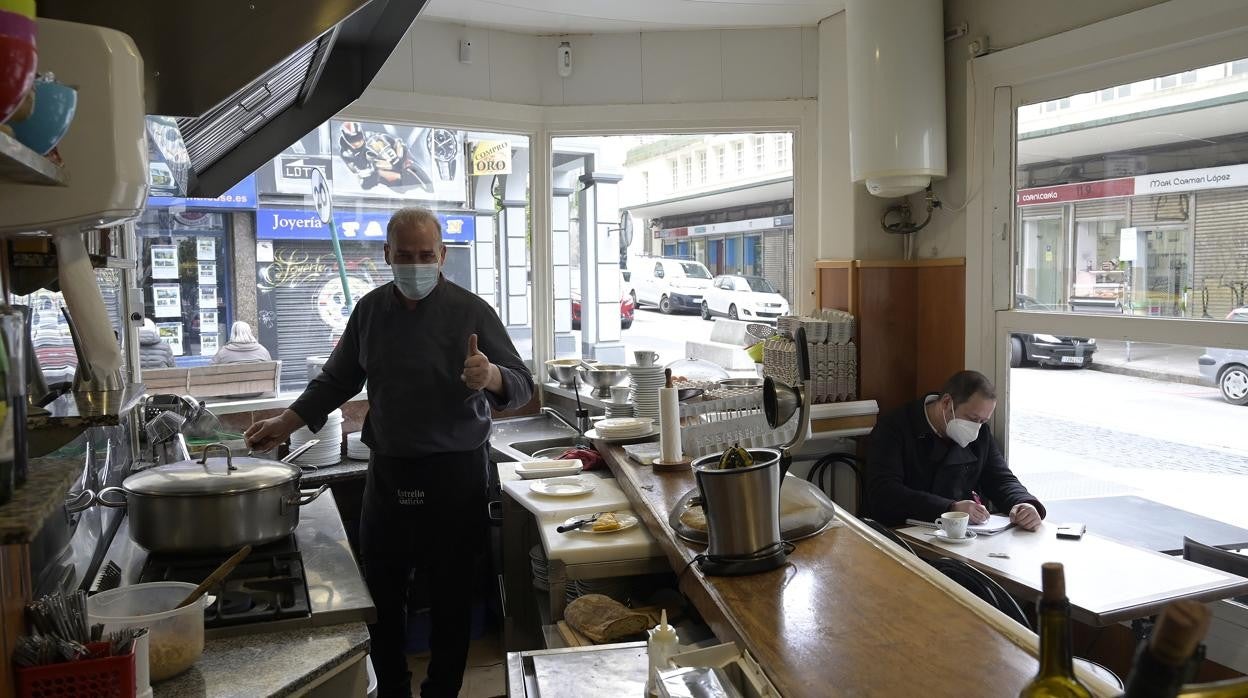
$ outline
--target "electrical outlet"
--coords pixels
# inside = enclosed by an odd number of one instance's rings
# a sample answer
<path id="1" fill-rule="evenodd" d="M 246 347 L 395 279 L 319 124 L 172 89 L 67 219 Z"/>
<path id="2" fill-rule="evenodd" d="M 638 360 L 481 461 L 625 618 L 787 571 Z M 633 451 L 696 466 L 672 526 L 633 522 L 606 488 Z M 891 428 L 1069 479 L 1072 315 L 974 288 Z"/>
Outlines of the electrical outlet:
<path id="1" fill-rule="evenodd" d="M 972 58 L 983 56 L 989 52 L 989 41 L 987 35 L 981 35 L 970 40 L 967 45 L 968 56 Z"/>

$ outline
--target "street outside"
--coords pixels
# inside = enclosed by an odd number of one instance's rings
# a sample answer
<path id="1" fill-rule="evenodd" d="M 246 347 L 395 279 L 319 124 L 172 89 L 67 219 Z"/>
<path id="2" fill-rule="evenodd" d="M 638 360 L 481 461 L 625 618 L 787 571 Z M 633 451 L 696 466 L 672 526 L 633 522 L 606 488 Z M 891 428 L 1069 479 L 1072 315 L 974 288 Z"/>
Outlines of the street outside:
<path id="1" fill-rule="evenodd" d="M 695 313 L 664 315 L 655 308 L 648 306 L 635 310 L 633 327 L 622 331 L 627 356 L 631 358 L 632 352 L 638 350 L 649 350 L 659 352 L 658 363 L 666 364 L 686 357 L 686 341 L 707 342 L 715 323 L 703 320 Z M 581 332 L 574 331 L 579 346 Z"/>
<path id="2" fill-rule="evenodd" d="M 1009 459 L 1013 470 L 1036 495 L 1044 499 L 1136 493 L 1213 518 L 1243 526 L 1248 524 L 1244 501 L 1248 486 L 1248 441 L 1243 431 L 1248 409 L 1223 402 L 1217 388 L 1089 370 L 1022 368 L 1011 370 L 1009 401 L 1010 409 Z"/>

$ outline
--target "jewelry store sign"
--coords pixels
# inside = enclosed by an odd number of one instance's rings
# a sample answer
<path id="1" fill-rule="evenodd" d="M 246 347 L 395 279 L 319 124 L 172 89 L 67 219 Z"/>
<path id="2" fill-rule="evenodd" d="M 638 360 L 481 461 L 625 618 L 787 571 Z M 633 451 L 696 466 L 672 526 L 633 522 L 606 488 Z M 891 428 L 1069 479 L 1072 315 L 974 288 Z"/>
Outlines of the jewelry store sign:
<path id="1" fill-rule="evenodd" d="M 477 176 L 508 174 L 512 173 L 511 156 L 511 143 L 504 140 L 484 140 L 472 142 L 470 159 L 471 167 L 470 175 Z"/>

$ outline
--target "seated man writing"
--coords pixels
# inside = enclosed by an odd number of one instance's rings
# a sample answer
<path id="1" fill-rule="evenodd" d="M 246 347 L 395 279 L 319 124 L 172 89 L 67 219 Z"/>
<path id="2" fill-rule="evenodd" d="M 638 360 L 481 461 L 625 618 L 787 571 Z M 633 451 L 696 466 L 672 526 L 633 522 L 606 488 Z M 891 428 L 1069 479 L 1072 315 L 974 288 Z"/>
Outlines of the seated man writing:
<path id="1" fill-rule="evenodd" d="M 1014 477 L 987 426 L 996 405 L 995 389 L 986 376 L 974 371 L 961 371 L 950 378 L 940 394 L 929 394 L 881 417 L 872 433 L 866 489 L 871 516 L 888 525 L 901 525 L 907 518 L 930 522 L 951 511 L 968 512 L 972 523 L 982 523 L 989 518 L 988 505 L 1007 513 L 1012 522 L 1028 531 L 1037 529 L 1045 515 L 1044 506 Z"/>

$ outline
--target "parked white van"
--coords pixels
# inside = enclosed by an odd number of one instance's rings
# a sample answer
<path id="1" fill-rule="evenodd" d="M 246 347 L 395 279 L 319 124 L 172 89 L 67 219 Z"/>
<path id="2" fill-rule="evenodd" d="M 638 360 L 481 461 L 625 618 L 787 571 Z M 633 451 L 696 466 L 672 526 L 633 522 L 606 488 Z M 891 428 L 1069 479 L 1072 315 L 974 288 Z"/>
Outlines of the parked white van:
<path id="1" fill-rule="evenodd" d="M 683 259 L 638 257 L 633 259 L 631 280 L 638 305 L 657 306 L 662 313 L 669 314 L 678 310 L 700 312 L 705 292 L 710 285 L 712 276 L 706 266 L 696 261 Z"/>

